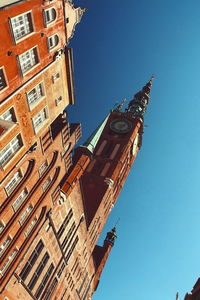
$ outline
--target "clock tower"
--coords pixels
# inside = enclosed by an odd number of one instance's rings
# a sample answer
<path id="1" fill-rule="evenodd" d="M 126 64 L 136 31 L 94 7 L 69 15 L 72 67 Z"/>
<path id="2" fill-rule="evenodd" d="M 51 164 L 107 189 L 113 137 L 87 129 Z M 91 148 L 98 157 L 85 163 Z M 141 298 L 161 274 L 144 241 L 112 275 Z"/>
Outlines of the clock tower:
<path id="1" fill-rule="evenodd" d="M 153 75 L 148 83 L 137 93 L 129 103 L 127 107 L 123 111 L 123 104 L 119 105 L 109 113 L 103 121 L 84 144 L 76 149 L 75 156 L 76 162 L 83 153 L 90 158 L 90 162 L 80 179 L 85 211 L 85 215 L 88 228 L 92 226 L 96 219 L 101 219 L 100 232 L 106 221 L 110 211 L 115 204 L 117 198 L 123 186 L 127 176 L 133 164 L 139 149 L 140 149 L 142 142 L 144 114 L 146 111 L 150 96 L 150 90 L 152 85 Z"/>

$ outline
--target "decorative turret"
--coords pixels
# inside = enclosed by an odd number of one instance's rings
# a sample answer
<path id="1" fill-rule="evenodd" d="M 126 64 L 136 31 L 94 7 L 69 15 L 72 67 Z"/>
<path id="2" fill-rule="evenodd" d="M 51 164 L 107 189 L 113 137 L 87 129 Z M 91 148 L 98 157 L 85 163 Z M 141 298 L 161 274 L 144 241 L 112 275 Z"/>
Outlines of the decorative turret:
<path id="1" fill-rule="evenodd" d="M 108 243 L 112 246 L 113 246 L 116 238 L 117 238 L 116 231 L 116 227 L 114 227 L 111 231 L 107 233 L 106 240 L 105 238 L 104 244 L 107 243 Z"/>
<path id="2" fill-rule="evenodd" d="M 111 250 L 114 244 L 115 239 L 117 238 L 116 231 L 116 227 L 115 227 L 109 232 L 108 232 L 104 241 L 103 247 L 101 246 L 96 245 L 93 252 L 93 257 L 96 268 L 96 270 L 93 282 L 94 286 L 94 290 L 96 290 L 99 283 L 100 277 L 107 260 Z"/>
<path id="3" fill-rule="evenodd" d="M 145 112 L 146 112 L 146 108 L 149 102 L 151 88 L 154 77 L 152 76 L 148 83 L 144 86 L 142 90 L 135 94 L 134 99 L 129 102 L 128 108 L 126 111 L 132 114 L 132 117 L 136 117 L 142 118 Z"/>

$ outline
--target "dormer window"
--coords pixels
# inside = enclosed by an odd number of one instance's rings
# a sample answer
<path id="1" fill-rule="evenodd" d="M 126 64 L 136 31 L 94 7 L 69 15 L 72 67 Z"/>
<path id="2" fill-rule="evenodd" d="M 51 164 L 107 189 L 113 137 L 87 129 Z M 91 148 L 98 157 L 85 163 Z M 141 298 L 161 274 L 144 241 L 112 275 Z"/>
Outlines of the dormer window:
<path id="1" fill-rule="evenodd" d="M 55 8 L 51 7 L 51 8 L 44 10 L 44 14 L 45 24 L 47 26 L 54 21 L 55 21 L 55 20 L 57 16 L 57 14 Z"/>

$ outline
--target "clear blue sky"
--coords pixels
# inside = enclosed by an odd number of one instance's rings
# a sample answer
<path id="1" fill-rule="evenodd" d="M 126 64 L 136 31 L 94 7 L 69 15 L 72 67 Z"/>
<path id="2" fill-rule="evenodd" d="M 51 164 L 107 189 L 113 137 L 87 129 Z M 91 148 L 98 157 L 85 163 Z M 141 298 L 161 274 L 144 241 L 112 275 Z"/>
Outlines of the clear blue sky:
<path id="1" fill-rule="evenodd" d="M 117 217 L 122 218 L 118 227 L 118 237 L 103 273 L 100 284 L 93 300 L 137 300 L 175 300 L 176 291 L 179 291 L 181 300 L 186 292 L 191 290 L 196 280 L 200 275 L 200 148 L 200 32 L 200 0 L 174 0 L 107 0 L 74 0 L 75 4 L 89 8 L 77 27 L 73 40 L 70 45 L 74 50 L 75 84 L 77 105 L 69 109 L 70 121 L 82 122 L 84 140 L 104 117 L 115 102 L 125 97 L 129 100 L 149 79 L 152 73 L 155 74 L 150 103 L 145 119 L 146 128 L 143 138 L 143 145 L 116 205 L 109 218 L 104 233 L 114 226 Z"/>

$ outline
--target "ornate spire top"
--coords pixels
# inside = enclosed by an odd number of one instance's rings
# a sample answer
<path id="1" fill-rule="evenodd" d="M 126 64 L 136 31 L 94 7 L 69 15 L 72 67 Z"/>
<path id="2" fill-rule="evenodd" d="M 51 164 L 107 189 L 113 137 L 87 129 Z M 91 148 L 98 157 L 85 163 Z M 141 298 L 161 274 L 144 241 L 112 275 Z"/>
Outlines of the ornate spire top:
<path id="1" fill-rule="evenodd" d="M 116 229 L 116 227 L 113 227 L 111 231 L 107 233 L 107 235 L 105 241 L 110 242 L 108 243 L 112 245 L 110 246 L 113 246 L 116 238 L 117 238 Z"/>
<path id="2" fill-rule="evenodd" d="M 127 111 L 133 115 L 133 117 L 142 117 L 146 111 L 147 104 L 149 103 L 150 95 L 151 88 L 154 77 L 153 74 L 150 79 L 144 87 L 139 92 L 134 95 L 134 99 L 130 101 L 128 107 Z"/>

